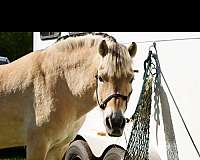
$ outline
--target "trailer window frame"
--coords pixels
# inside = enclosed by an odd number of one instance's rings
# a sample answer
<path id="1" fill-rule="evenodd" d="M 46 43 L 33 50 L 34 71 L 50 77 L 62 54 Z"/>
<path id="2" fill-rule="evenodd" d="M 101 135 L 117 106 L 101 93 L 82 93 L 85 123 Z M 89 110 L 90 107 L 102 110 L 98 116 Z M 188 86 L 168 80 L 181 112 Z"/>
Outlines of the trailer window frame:
<path id="1" fill-rule="evenodd" d="M 43 40 L 49 40 L 56 39 L 61 36 L 61 32 L 40 32 L 40 39 Z"/>

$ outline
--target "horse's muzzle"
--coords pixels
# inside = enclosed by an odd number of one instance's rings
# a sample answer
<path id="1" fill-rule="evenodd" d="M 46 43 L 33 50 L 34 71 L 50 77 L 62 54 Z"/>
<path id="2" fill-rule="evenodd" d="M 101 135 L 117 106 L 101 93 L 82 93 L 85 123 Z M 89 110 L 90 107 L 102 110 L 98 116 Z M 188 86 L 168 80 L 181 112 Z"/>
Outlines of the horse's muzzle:
<path id="1" fill-rule="evenodd" d="M 105 125 L 107 132 L 109 136 L 118 137 L 122 136 L 126 121 L 124 117 L 121 112 L 114 112 L 114 113 L 112 112 L 110 116 L 106 117 L 105 121 Z"/>

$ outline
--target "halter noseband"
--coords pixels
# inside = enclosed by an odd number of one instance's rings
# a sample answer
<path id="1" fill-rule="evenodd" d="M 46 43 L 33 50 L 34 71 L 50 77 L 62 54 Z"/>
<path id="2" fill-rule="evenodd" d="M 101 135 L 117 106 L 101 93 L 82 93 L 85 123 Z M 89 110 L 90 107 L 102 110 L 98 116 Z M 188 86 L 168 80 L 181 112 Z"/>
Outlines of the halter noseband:
<path id="1" fill-rule="evenodd" d="M 101 109 L 105 110 L 107 103 L 113 98 L 119 99 L 120 97 L 124 100 L 126 101 L 126 109 L 125 109 L 126 111 L 127 107 L 128 100 L 132 92 L 132 89 L 130 92 L 128 95 L 129 96 L 125 96 L 121 94 L 115 93 L 116 94 L 112 94 L 106 98 L 103 102 L 100 103 L 99 101 L 98 94 L 98 75 L 95 76 L 96 80 L 96 95 L 98 104 Z"/>

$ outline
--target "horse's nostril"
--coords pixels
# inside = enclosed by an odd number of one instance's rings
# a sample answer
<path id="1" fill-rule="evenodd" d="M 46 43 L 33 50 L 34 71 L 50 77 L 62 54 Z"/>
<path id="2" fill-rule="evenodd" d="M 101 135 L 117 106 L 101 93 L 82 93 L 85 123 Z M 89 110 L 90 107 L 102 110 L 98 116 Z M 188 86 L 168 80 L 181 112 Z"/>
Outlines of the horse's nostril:
<path id="1" fill-rule="evenodd" d="M 125 124 L 125 118 L 121 117 L 119 118 L 113 118 L 111 119 L 111 123 L 113 128 L 124 128 Z"/>
<path id="2" fill-rule="evenodd" d="M 120 127 L 123 128 L 124 128 L 124 127 L 126 123 L 126 119 L 124 118 L 122 118 L 122 122 Z"/>
<path id="3" fill-rule="evenodd" d="M 122 135 L 123 134 L 123 130 L 125 126 L 126 121 L 124 117 L 122 117 L 124 116 L 117 113 L 112 113 L 110 116 L 106 117 L 104 122 L 106 127 L 107 133 L 111 136 L 118 137 Z"/>
<path id="4" fill-rule="evenodd" d="M 108 117 L 106 117 L 106 125 L 110 130 L 111 128 L 110 118 Z"/>

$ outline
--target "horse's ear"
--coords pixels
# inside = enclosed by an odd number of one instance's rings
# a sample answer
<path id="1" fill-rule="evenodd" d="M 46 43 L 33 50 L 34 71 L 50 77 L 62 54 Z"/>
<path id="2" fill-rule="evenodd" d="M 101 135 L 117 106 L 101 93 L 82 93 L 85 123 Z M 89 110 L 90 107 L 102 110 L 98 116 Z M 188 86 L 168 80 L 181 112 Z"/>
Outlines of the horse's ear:
<path id="1" fill-rule="evenodd" d="M 130 46 L 128 48 L 129 53 L 131 57 L 134 57 L 136 55 L 137 47 L 136 43 L 134 42 L 132 42 Z"/>
<path id="2" fill-rule="evenodd" d="M 105 40 L 102 40 L 99 46 L 99 52 L 102 57 L 106 56 L 108 52 L 108 47 Z"/>

